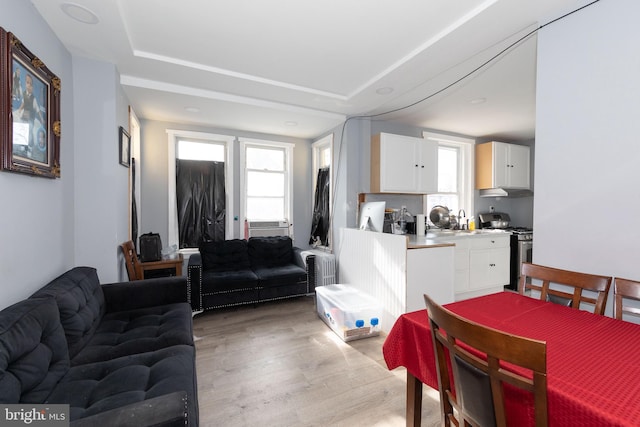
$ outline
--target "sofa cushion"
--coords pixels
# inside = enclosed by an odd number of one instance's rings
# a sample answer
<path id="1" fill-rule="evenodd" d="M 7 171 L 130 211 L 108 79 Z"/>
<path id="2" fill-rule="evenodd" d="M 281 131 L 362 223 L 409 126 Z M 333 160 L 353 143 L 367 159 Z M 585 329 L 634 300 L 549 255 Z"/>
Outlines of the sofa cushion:
<path id="1" fill-rule="evenodd" d="M 230 291 L 247 288 L 255 288 L 258 283 L 258 277 L 251 269 L 243 269 L 242 270 L 224 271 L 203 271 L 202 276 L 202 294 L 206 293 L 226 291 Z"/>
<path id="2" fill-rule="evenodd" d="M 251 266 L 254 270 L 260 267 L 265 267 L 283 266 L 289 264 L 294 263 L 293 256 L 293 247 L 291 238 L 287 236 L 274 236 L 270 237 L 253 237 L 248 240 L 248 250 Z"/>
<path id="3" fill-rule="evenodd" d="M 32 295 L 32 297 L 41 297 L 50 296 L 55 298 L 60 314 L 60 320 L 64 329 L 68 344 L 69 355 L 72 359 L 86 344 L 93 335 L 106 309 L 104 297 L 95 268 L 87 267 L 76 267 L 66 272 L 55 279 Z"/>
<path id="4" fill-rule="evenodd" d="M 69 370 L 69 362 L 68 351 L 63 328 L 60 322 L 58 308 L 54 300 L 50 298 L 35 298 L 21 301 L 0 311 L 0 403 L 42 403 L 52 391 L 58 382 Z"/>
<path id="5" fill-rule="evenodd" d="M 47 403 L 53 404 L 66 403 L 70 405 L 70 417 L 72 421 L 133 403 L 179 391 L 186 391 L 190 402 L 188 406 L 190 425 L 198 425 L 197 385 L 195 373 L 195 347 L 180 345 L 156 351 L 123 357 L 111 360 L 72 367 L 47 399 Z"/>
<path id="6" fill-rule="evenodd" d="M 202 258 L 203 270 L 208 271 L 223 271 L 242 270 L 250 268 L 250 264 L 247 249 L 247 241 L 240 239 L 233 239 L 224 241 L 206 242 L 201 244 L 199 248 Z"/>
<path id="7" fill-rule="evenodd" d="M 72 365 L 83 364 L 112 359 L 123 356 L 157 350 L 179 344 L 193 345 L 193 339 L 191 309 L 190 305 L 186 303 L 172 304 L 126 311 L 119 311 L 105 314 L 93 337 L 88 341 L 86 345 L 71 361 Z"/>
<path id="8" fill-rule="evenodd" d="M 301 282 L 306 282 L 307 279 L 306 270 L 294 264 L 287 265 L 276 267 L 261 267 L 254 270 L 259 280 L 260 287 L 270 287 L 294 284 Z"/>

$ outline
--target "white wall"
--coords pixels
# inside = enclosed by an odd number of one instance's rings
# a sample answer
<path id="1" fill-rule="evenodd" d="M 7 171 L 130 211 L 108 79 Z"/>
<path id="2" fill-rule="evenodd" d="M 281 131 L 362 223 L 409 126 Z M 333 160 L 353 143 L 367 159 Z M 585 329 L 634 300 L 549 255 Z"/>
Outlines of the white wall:
<path id="1" fill-rule="evenodd" d="M 640 3 L 636 0 L 617 0 L 600 2 L 542 30 L 538 36 L 537 105 L 534 224 L 535 233 L 534 262 L 559 267 L 600 274 L 640 279 L 638 264 L 640 233 L 637 220 L 640 210 L 640 142 L 640 58 L 638 54 Z"/>
<path id="2" fill-rule="evenodd" d="M 62 85 L 61 108 L 62 135 L 61 142 L 61 178 L 53 180 L 0 171 L 0 192 L 2 199 L 0 210 L 1 237 L 0 252 L 0 309 L 28 296 L 44 284 L 73 265 L 74 216 L 73 205 L 74 163 L 74 117 L 71 57 L 30 3 L 22 0 L 3 0 L 0 15 L 0 25 L 7 31 L 13 33 L 61 79 Z"/>

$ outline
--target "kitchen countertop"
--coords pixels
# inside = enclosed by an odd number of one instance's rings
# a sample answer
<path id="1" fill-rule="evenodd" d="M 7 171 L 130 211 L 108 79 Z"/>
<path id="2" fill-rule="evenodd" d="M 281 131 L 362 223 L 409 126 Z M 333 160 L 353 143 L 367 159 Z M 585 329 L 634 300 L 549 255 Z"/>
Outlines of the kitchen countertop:
<path id="1" fill-rule="evenodd" d="M 407 235 L 407 248 L 411 249 L 450 246 L 455 245 L 455 240 L 462 238 L 468 238 L 483 237 L 489 235 L 510 235 L 511 233 L 505 230 L 475 230 L 471 231 L 467 230 L 434 230 L 432 229 L 427 231 L 424 236 L 411 235 Z"/>

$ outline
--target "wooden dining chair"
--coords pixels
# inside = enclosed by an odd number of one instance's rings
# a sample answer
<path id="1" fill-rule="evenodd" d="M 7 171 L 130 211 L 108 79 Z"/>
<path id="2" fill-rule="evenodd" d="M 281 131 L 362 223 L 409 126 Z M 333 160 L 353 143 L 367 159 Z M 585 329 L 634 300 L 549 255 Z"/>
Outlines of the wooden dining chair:
<path id="1" fill-rule="evenodd" d="M 505 409 L 505 385 L 523 390 L 531 395 L 534 407 L 535 425 L 539 427 L 548 425 L 547 381 L 546 372 L 546 342 L 518 336 L 484 326 L 459 316 L 434 302 L 428 295 L 424 295 L 428 313 L 432 338 L 436 359 L 441 407 L 441 424 L 445 426 L 470 426 L 485 427 L 492 426 L 505 427 L 507 423 Z M 506 368 L 505 362 L 525 369 Z"/>
<path id="2" fill-rule="evenodd" d="M 520 294 L 524 295 L 529 291 L 534 290 L 539 292 L 541 300 L 555 303 L 579 309 L 583 303 L 593 305 L 593 314 L 604 315 L 608 294 L 612 281 L 612 277 L 603 276 L 565 270 L 529 263 L 523 263 L 521 269 L 521 276 L 518 288 Z M 532 283 L 534 280 L 543 283 L 539 284 Z M 588 291 L 592 293 L 584 295 L 583 291 Z"/>
<path id="3" fill-rule="evenodd" d="M 640 316 L 640 305 L 632 306 L 624 303 L 631 300 L 640 302 L 640 281 L 619 278 L 615 278 L 614 287 L 614 298 L 615 298 L 613 315 L 617 319 L 622 320 L 623 314 L 627 314 L 635 316 Z"/>
<path id="4" fill-rule="evenodd" d="M 137 255 L 136 248 L 131 240 L 120 245 L 123 251 L 128 276 L 130 281 L 138 280 L 142 280 L 144 277 L 144 273 L 141 265 Z"/>

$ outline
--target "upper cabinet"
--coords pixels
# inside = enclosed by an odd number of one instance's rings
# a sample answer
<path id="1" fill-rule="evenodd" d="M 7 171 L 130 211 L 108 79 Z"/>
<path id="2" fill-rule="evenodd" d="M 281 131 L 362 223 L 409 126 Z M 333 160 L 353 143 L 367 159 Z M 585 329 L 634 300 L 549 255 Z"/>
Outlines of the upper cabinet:
<path id="1" fill-rule="evenodd" d="M 437 168 L 438 148 L 436 142 L 419 138 L 382 133 L 372 137 L 371 152 L 371 192 L 406 193 L 437 193 Z"/>
<path id="2" fill-rule="evenodd" d="M 530 189 L 530 147 L 526 146 L 497 142 L 489 142 L 476 145 L 476 189 L 506 188 L 519 189 Z"/>

